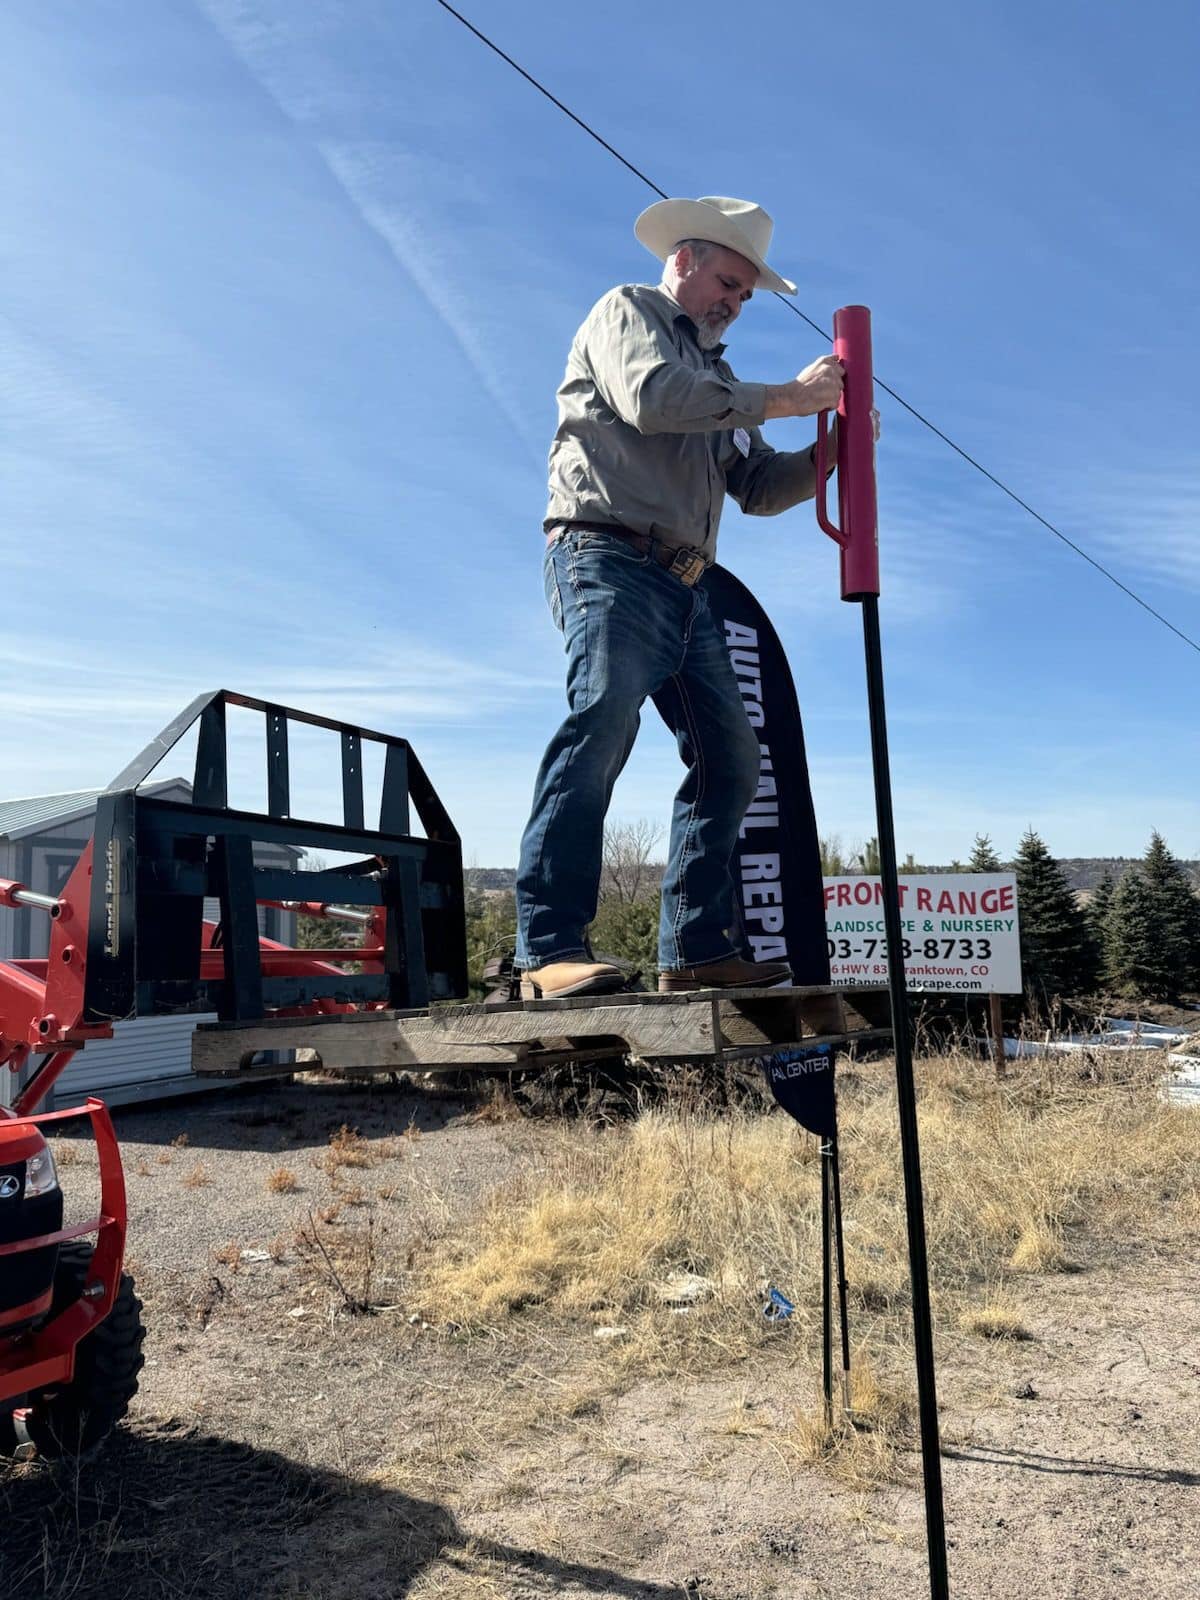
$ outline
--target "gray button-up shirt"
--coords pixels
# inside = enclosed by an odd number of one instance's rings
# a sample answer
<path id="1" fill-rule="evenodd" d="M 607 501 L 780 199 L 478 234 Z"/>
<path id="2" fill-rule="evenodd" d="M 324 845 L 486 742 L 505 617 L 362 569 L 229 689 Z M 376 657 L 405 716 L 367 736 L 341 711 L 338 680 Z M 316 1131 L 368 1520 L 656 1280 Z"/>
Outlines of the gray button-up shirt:
<path id="1" fill-rule="evenodd" d="M 704 352 L 697 342 L 695 325 L 667 289 L 631 284 L 611 290 L 593 308 L 574 338 L 558 398 L 559 423 L 549 456 L 549 499 L 545 527 L 572 520 L 617 524 L 654 537 L 669 547 L 691 547 L 713 561 L 725 492 L 748 514 L 774 515 L 814 495 L 815 475 L 811 451 L 777 452 L 764 442 L 758 428 L 765 411 L 765 385 L 738 381 L 723 357 L 724 345 Z"/>

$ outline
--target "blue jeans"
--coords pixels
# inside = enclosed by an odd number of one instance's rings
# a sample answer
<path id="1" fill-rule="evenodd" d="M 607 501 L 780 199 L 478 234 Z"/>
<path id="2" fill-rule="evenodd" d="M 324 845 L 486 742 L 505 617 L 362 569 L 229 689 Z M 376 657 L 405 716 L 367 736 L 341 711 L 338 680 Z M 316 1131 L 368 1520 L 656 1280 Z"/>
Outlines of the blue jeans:
<path id="1" fill-rule="evenodd" d="M 703 578 L 691 588 L 619 536 L 575 529 L 560 534 L 546 549 L 545 587 L 552 615 L 565 640 L 569 713 L 549 744 L 536 778 L 532 812 L 523 837 L 517 879 L 518 963 L 527 970 L 560 960 L 592 958 L 585 931 L 596 912 L 601 869 L 604 822 L 613 788 L 635 742 L 642 704 L 650 696 L 673 731 L 687 771 L 675 798 L 661 905 L 658 959 L 663 970 L 717 962 L 739 953 L 730 862 L 743 816 L 756 791 L 760 762 L 759 742 L 748 721 L 723 637 L 707 606 Z"/>

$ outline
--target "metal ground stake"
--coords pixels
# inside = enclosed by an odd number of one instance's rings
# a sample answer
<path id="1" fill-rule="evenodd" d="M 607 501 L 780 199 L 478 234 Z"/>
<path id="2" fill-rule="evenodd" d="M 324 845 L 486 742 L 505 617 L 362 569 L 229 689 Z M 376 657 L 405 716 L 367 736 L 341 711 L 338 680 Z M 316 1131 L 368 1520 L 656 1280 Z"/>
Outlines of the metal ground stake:
<path id="1" fill-rule="evenodd" d="M 842 598 L 862 606 L 868 700 L 894 1045 L 912 1296 L 914 1337 L 931 1600 L 949 1600 L 934 1357 L 918 1132 L 899 898 L 878 607 L 879 579 L 874 443 L 873 380 L 870 313 L 866 307 L 850 306 L 835 312 L 833 349 L 845 370 L 845 384 L 838 410 L 838 487 L 840 527 L 830 523 L 826 509 L 827 413 L 818 416 L 816 459 L 818 525 L 840 546 Z"/>

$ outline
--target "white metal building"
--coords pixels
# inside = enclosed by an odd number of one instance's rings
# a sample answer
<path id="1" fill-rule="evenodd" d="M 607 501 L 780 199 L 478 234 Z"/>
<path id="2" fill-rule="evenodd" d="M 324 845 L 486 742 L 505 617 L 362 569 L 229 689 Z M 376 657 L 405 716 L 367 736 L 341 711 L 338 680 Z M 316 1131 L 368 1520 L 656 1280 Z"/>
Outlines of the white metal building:
<path id="1" fill-rule="evenodd" d="M 114 1105 L 225 1086 L 218 1081 L 194 1078 L 190 1066 L 191 1035 L 196 1023 L 209 1015 L 188 1014 L 140 1019 L 116 1024 L 113 1039 L 89 1042 L 59 1079 L 44 1109 L 75 1103 L 91 1092 Z M 92 824 L 100 789 L 0 802 L 0 875 L 41 893 L 58 894 L 92 834 Z M 18 911 L 0 910 L 0 958 L 43 958 L 48 952 L 50 919 L 37 909 L 25 908 Z M 294 943 L 296 921 L 292 914 L 260 906 L 260 933 L 284 943 Z M 299 852 L 278 844 L 255 844 L 255 861 L 260 865 L 294 867 Z M 183 778 L 144 785 L 139 793 L 184 802 L 190 801 L 191 785 Z M 0 1103 L 8 1105 L 30 1069 L 17 1075 L 0 1066 Z M 216 901 L 206 902 L 205 917 L 217 920 Z"/>

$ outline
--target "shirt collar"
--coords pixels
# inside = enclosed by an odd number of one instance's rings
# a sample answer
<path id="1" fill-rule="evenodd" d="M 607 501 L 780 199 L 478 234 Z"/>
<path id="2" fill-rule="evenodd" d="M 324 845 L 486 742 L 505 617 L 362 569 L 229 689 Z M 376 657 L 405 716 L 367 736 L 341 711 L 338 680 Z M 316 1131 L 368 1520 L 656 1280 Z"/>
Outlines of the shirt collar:
<path id="1" fill-rule="evenodd" d="M 698 329 L 693 318 L 682 307 L 672 292 L 663 283 L 652 286 L 667 302 L 673 313 L 673 320 L 677 323 L 682 322 L 686 324 L 695 340 Z M 725 343 L 720 343 L 701 353 L 718 358 L 722 357 L 726 348 Z"/>

